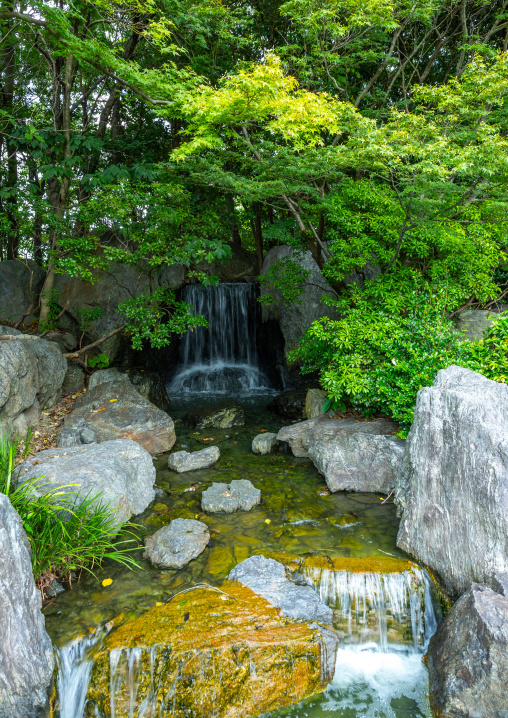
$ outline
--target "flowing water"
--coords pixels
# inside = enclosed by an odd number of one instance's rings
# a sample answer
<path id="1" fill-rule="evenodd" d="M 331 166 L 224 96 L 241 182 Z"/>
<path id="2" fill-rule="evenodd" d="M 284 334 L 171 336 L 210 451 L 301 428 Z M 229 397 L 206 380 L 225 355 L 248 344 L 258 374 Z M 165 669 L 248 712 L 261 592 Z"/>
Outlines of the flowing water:
<path id="1" fill-rule="evenodd" d="M 253 288 L 248 285 L 223 285 L 212 290 L 193 285 L 187 288 L 184 298 L 200 311 L 209 307 L 213 325 L 200 336 L 198 330 L 182 342 L 181 365 L 171 384 L 178 444 L 173 449 L 197 450 L 212 444 L 220 447 L 221 458 L 212 468 L 179 475 L 167 469 L 167 455 L 156 458 L 158 497 L 136 521 L 139 526 L 139 547 L 135 554 L 143 569 L 133 572 L 110 562 L 59 596 L 45 608 L 47 628 L 55 644 L 59 668 L 57 712 L 64 718 L 100 715 L 91 703 L 85 708 L 88 684 L 95 654 L 108 628 L 144 614 L 148 609 L 201 582 L 220 587 L 233 566 L 254 554 L 304 558 L 290 567 L 294 580 L 310 584 L 334 611 L 334 626 L 341 638 L 334 678 L 324 694 L 269 716 L 274 718 L 429 718 L 426 670 L 421 661 L 428 641 L 436 626 L 436 595 L 426 573 L 415 564 L 398 573 L 343 568 L 341 562 L 359 559 L 408 558 L 396 545 L 398 522 L 394 505 L 379 495 L 347 493 L 327 494 L 325 482 L 308 459 L 297 459 L 280 449 L 270 456 L 254 456 L 250 449 L 253 436 L 263 431 L 277 431 L 285 422 L 266 411 L 270 390 L 262 391 L 263 378 L 258 366 L 252 321 Z M 131 648 L 110 651 L 111 717 L 115 718 L 117 696 L 122 695 L 129 706 L 129 718 L 171 718 L 171 695 L 160 696 L 155 675 L 161 658 L 156 649 Z M 206 523 L 213 537 L 206 551 L 182 570 L 158 570 L 142 557 L 143 538 L 177 517 L 198 518 Z M 180 417 L 188 410 L 211 402 L 208 392 L 243 395 L 247 424 L 233 429 L 193 431 L 183 427 Z M 204 515 L 200 506 L 201 493 L 214 481 L 228 482 L 238 478 L 248 479 L 261 490 L 262 503 L 247 513 Z M 212 327 L 222 311 L 222 333 Z M 111 585 L 101 586 L 104 578 L 112 579 Z M 250 382 L 256 389 L 248 400 Z M 213 715 L 203 711 L 203 718 Z"/>

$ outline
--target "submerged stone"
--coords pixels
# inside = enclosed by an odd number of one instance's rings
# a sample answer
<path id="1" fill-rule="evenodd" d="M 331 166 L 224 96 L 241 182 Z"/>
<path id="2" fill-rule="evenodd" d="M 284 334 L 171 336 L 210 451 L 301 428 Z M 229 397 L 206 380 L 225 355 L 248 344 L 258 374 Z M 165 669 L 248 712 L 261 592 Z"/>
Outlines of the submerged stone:
<path id="1" fill-rule="evenodd" d="M 323 691 L 330 678 L 323 669 L 325 648 L 319 630 L 304 623 L 297 623 L 282 615 L 265 600 L 237 582 L 229 581 L 219 590 L 196 588 L 176 596 L 171 601 L 112 631 L 96 655 L 91 677 L 86 713 L 89 718 L 126 718 L 140 713 L 142 705 L 146 715 L 169 715 L 173 718 L 213 716 L 217 718 L 247 718 L 285 707 Z"/>
<path id="2" fill-rule="evenodd" d="M 168 462 L 168 467 L 173 470 L 179 473 L 208 468 L 217 462 L 220 457 L 220 449 L 216 446 L 210 446 L 199 451 L 193 452 L 188 452 L 184 450 L 172 453 L 169 457 Z"/>
<path id="3" fill-rule="evenodd" d="M 200 521 L 177 518 L 145 540 L 145 554 L 156 567 L 180 569 L 201 554 L 209 543 L 210 535 L 207 526 Z"/>
<path id="4" fill-rule="evenodd" d="M 183 418 L 183 423 L 186 425 L 196 429 L 209 428 L 217 428 L 226 429 L 235 426 L 243 426 L 245 423 L 245 412 L 242 406 L 234 401 L 226 401 L 219 404 L 212 406 L 194 410 L 187 413 Z"/>
<path id="5" fill-rule="evenodd" d="M 215 482 L 202 494 L 202 509 L 207 512 L 212 513 L 232 513 L 239 510 L 248 511 L 260 502 L 261 494 L 260 490 L 254 487 L 250 481 L 246 480 L 233 480 L 229 485 Z"/>
<path id="6" fill-rule="evenodd" d="M 216 546 L 211 549 L 210 550 L 207 561 L 206 570 L 209 574 L 217 578 L 221 577 L 225 577 L 234 565 L 235 561 L 230 546 Z"/>

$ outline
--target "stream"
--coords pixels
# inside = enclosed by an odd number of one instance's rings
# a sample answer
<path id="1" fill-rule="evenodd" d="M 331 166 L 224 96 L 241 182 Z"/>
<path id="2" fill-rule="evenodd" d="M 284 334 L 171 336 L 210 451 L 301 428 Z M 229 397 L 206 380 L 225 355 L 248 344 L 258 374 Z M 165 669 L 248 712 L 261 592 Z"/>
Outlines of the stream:
<path id="1" fill-rule="evenodd" d="M 94 654 L 110 626 L 131 620 L 200 582 L 220 588 L 234 565 L 257 553 L 276 558 L 322 559 L 322 567 L 294 569 L 293 578 L 311 585 L 334 611 L 334 626 L 341 638 L 334 678 L 324 693 L 269 716 L 275 718 L 431 718 L 427 697 L 428 681 L 422 657 L 435 626 L 439 605 L 433 585 L 424 570 L 413 564 L 407 571 L 381 573 L 354 565 L 358 559 L 395 557 L 409 559 L 396 545 L 398 522 L 394 505 L 383 496 L 363 493 L 327 493 L 326 484 L 309 459 L 297 459 L 281 447 L 271 455 L 259 456 L 251 452 L 252 438 L 263 431 L 278 431 L 285 422 L 265 408 L 276 392 L 267 388 L 264 375 L 256 370 L 256 346 L 238 349 L 238 338 L 253 342 L 248 327 L 248 306 L 253 300 L 252 291 L 241 288 L 242 298 L 232 310 L 234 293 L 223 284 L 216 294 L 189 288 L 186 300 L 206 304 L 224 316 L 229 311 L 231 321 L 220 321 L 218 342 L 210 329 L 196 330 L 194 338 L 182 342 L 180 369 L 168 386 L 178 440 L 173 450 L 195 451 L 214 444 L 220 448 L 220 459 L 212 468 L 179 474 L 167 469 L 168 454 L 156 458 L 158 496 L 146 511 L 133 519 L 138 526 L 139 547 L 133 554 L 142 567 L 134 572 L 108 561 L 93 576 L 82 574 L 80 581 L 45 606 L 46 627 L 54 643 L 58 665 L 56 714 L 66 718 L 100 715 L 86 698 Z M 143 540 L 174 518 L 197 518 L 209 526 L 211 542 L 200 556 L 181 570 L 159 570 L 143 559 Z M 250 511 L 227 514 L 202 514 L 200 496 L 213 481 L 227 483 L 234 479 L 248 479 L 261 491 L 262 503 Z M 249 388 L 231 393 L 246 409 L 246 425 L 229 429 L 191 430 L 181 423 L 184 412 L 226 399 L 230 384 Z M 149 696 L 138 695 L 141 648 L 123 654 L 127 664 L 122 668 L 131 696 L 130 718 L 171 717 L 171 710 L 156 714 L 149 697 L 157 690 L 152 684 Z M 120 655 L 111 655 L 112 689 Z M 350 570 L 337 570 L 333 560 L 347 559 Z M 241 367 L 234 367 L 234 356 L 241 352 Z M 152 673 L 155 659 L 154 653 L 147 659 Z M 102 586 L 103 579 L 111 579 L 110 585 Z M 111 716 L 115 713 L 112 697 Z"/>

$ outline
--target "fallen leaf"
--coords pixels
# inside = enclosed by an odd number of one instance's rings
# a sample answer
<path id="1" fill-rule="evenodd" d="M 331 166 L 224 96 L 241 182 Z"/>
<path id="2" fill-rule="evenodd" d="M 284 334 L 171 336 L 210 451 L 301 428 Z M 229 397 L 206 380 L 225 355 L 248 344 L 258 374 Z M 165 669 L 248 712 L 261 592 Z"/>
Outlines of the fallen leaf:
<path id="1" fill-rule="evenodd" d="M 270 524 L 271 522 L 271 520 L 270 519 L 266 519 L 265 522 L 266 524 Z"/>
<path id="2" fill-rule="evenodd" d="M 156 607 L 161 607 L 159 606 L 165 605 L 161 602 L 156 602 Z"/>
<path id="3" fill-rule="evenodd" d="M 116 399 L 112 399 L 111 398 L 110 403 L 115 402 L 118 400 Z"/>
<path id="4" fill-rule="evenodd" d="M 110 578 L 107 578 L 102 581 L 102 586 L 105 587 L 110 586 L 113 582 L 114 581 Z"/>

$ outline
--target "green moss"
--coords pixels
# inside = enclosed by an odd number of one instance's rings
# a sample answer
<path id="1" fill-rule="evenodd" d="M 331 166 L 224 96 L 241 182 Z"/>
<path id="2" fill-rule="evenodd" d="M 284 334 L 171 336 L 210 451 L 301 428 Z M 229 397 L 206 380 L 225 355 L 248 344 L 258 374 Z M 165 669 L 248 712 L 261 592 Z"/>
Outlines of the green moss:
<path id="1" fill-rule="evenodd" d="M 344 514 L 338 517 L 327 517 L 326 520 L 330 525 L 335 526 L 339 526 L 344 527 L 355 524 L 360 522 L 359 519 L 352 514 Z"/>
<path id="2" fill-rule="evenodd" d="M 206 567 L 206 571 L 215 578 L 220 578 L 225 577 L 236 564 L 230 546 L 214 546 L 209 552 Z"/>

